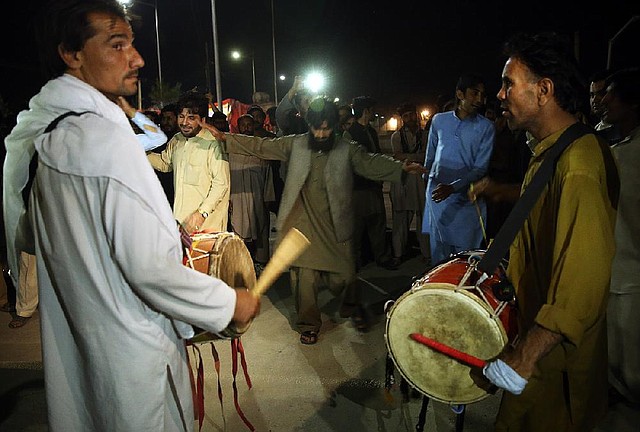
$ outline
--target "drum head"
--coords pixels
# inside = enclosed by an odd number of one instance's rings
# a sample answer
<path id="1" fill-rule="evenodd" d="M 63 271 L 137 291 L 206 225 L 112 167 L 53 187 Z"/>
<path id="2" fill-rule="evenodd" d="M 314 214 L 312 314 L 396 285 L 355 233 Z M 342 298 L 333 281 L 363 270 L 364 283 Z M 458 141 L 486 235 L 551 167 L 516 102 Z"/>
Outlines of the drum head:
<path id="1" fill-rule="evenodd" d="M 491 317 L 492 311 L 480 298 L 463 290 L 455 292 L 455 285 L 444 283 L 427 283 L 404 294 L 395 302 L 388 315 L 385 338 L 388 350 L 398 370 L 409 384 L 428 397 L 449 404 L 467 404 L 481 400 L 488 396 L 487 392 L 476 385 L 470 375 L 471 368 L 410 338 L 410 333 L 419 333 L 464 352 L 485 360 L 492 358 L 499 354 L 507 343 L 507 337 L 499 319 Z"/>

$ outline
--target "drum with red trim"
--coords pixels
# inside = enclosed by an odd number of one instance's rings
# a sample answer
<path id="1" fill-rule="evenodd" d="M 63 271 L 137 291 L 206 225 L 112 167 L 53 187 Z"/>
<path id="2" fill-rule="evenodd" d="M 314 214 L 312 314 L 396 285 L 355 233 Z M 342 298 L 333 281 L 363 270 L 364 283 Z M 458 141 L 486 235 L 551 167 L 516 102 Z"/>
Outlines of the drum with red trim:
<path id="1" fill-rule="evenodd" d="M 418 333 L 484 360 L 492 359 L 500 353 L 509 342 L 514 343 L 517 336 L 516 307 L 513 288 L 506 278 L 506 263 L 505 259 L 494 274 L 483 280 L 481 271 L 475 268 L 485 252 L 478 250 L 459 253 L 446 262 L 435 267 L 414 282 L 410 290 L 393 302 L 388 302 L 385 340 L 389 354 L 398 370 L 411 386 L 430 398 L 453 405 L 466 404 L 479 401 L 488 396 L 487 391 L 477 385 L 470 373 L 470 367 L 411 339 L 410 333 Z"/>
<path id="2" fill-rule="evenodd" d="M 243 240 L 233 232 L 220 232 L 216 233 L 198 233 L 191 235 L 192 244 L 185 257 L 185 265 L 201 272 L 220 279 L 233 288 L 244 288 L 252 290 L 256 282 L 256 276 L 252 258 Z M 218 334 L 214 334 L 196 329 L 196 335 L 189 341 L 194 342 L 205 342 L 221 338 L 228 339 L 236 338 L 245 333 L 249 325 L 239 329 L 233 321 L 227 328 Z"/>

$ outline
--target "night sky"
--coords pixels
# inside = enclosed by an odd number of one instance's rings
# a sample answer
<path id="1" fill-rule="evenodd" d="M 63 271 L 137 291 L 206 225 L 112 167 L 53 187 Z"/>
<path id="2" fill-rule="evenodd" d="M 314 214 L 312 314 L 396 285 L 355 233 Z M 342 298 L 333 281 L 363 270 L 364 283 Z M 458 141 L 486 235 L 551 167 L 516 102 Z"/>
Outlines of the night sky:
<path id="1" fill-rule="evenodd" d="M 434 104 L 452 97 L 457 77 L 465 71 L 476 71 L 486 76 L 490 98 L 498 91 L 504 58 L 500 54 L 501 43 L 514 32 L 553 30 L 574 36 L 578 55 L 585 77 L 606 67 L 608 42 L 633 16 L 640 14 L 640 2 L 614 0 L 600 3 L 609 10 L 594 9 L 583 2 L 550 2 L 438 1 L 274 0 L 277 73 L 286 75 L 288 80 L 278 84 L 278 98 L 282 97 L 291 85 L 293 76 L 313 70 L 323 71 L 328 81 L 325 93 L 345 101 L 359 95 L 371 95 L 379 101 L 378 109 L 385 115 L 404 100 L 422 104 Z M 232 49 L 254 54 L 257 90 L 268 92 L 273 99 L 274 87 L 272 47 L 271 0 L 216 0 L 222 96 L 250 103 L 252 88 L 250 59 L 232 62 L 229 54 Z M 182 90 L 215 88 L 211 0 L 157 0 L 163 80 L 172 85 L 180 82 Z M 2 15 L 21 23 L 19 32 L 12 26 L 3 26 L 5 45 L 0 55 L 3 78 L 0 93 L 14 111 L 23 108 L 29 97 L 36 93 L 43 83 L 39 75 L 29 21 L 43 1 L 33 1 L 28 3 L 4 2 Z M 157 78 L 156 38 L 153 7 L 139 4 L 131 8 L 142 20 L 135 27 L 137 46 L 147 64 L 141 71 L 143 97 Z M 639 63 L 637 46 L 630 43 L 640 35 L 640 19 L 616 39 L 612 53 L 614 68 Z"/>

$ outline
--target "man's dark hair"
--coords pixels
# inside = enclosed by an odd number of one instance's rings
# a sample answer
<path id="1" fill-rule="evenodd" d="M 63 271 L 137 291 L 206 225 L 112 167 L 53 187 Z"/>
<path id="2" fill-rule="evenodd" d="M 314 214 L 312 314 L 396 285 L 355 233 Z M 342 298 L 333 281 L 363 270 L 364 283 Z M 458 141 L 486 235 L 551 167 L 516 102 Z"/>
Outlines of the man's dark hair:
<path id="1" fill-rule="evenodd" d="M 466 73 L 461 75 L 458 80 L 456 86 L 456 91 L 461 90 L 459 91 L 465 92 L 467 89 L 472 88 L 479 84 L 485 84 L 484 78 L 480 75 L 476 73 Z"/>
<path id="2" fill-rule="evenodd" d="M 352 105 L 354 116 L 355 114 L 356 119 L 360 119 L 363 115 L 364 109 L 368 108 L 372 108 L 376 104 L 376 100 L 369 96 L 361 96 L 355 97 L 352 101 Z"/>
<path id="3" fill-rule="evenodd" d="M 257 123 L 259 123 L 258 127 L 263 127 L 266 120 L 266 116 L 267 116 L 264 110 L 258 105 L 253 105 L 248 109 L 247 114 L 251 115 L 256 122 Z M 260 120 L 262 121 L 261 124 Z"/>
<path id="4" fill-rule="evenodd" d="M 42 71 L 46 79 L 50 79 L 60 76 L 67 70 L 67 66 L 60 56 L 58 50 L 59 45 L 63 50 L 70 52 L 78 52 L 83 48 L 87 40 L 95 35 L 95 30 L 89 22 L 89 14 L 94 13 L 103 13 L 130 22 L 131 18 L 122 5 L 115 0 L 50 0 L 46 6 L 41 10 L 35 22 L 36 38 Z"/>
<path id="5" fill-rule="evenodd" d="M 227 120 L 227 117 L 223 112 L 219 111 L 214 111 L 211 117 L 212 120 Z"/>
<path id="6" fill-rule="evenodd" d="M 168 112 L 172 112 L 177 116 L 179 112 L 178 109 L 178 107 L 176 103 L 171 103 L 166 105 L 161 109 L 161 113 Z"/>
<path id="7" fill-rule="evenodd" d="M 199 93 L 194 92 L 190 92 L 185 94 L 180 97 L 177 103 L 178 113 L 179 113 L 186 109 L 193 114 L 201 117 L 205 119 L 208 117 L 209 106 L 209 102 L 208 98 L 204 95 Z"/>
<path id="8" fill-rule="evenodd" d="M 566 37 L 553 32 L 546 32 L 537 34 L 528 34 L 520 33 L 515 35 L 505 43 L 503 51 L 506 56 L 514 58 L 526 65 L 531 72 L 541 79 L 547 78 L 554 82 L 556 103 L 564 110 L 574 114 L 588 106 L 588 91 L 577 64 L 570 40 Z"/>
<path id="9" fill-rule="evenodd" d="M 335 129 L 338 124 L 339 117 L 337 105 L 329 98 L 322 96 L 315 96 L 310 102 L 309 108 L 306 115 L 306 121 L 308 125 L 315 128 L 319 128 L 326 119 L 329 128 Z"/>
<path id="10" fill-rule="evenodd" d="M 262 108 L 258 105 L 253 105 L 248 108 L 247 113 L 253 115 L 252 113 L 258 111 L 266 115 L 266 114 Z"/>
<path id="11" fill-rule="evenodd" d="M 618 98 L 624 103 L 634 106 L 636 113 L 640 115 L 640 68 L 636 67 L 629 67 L 617 71 L 610 75 L 606 80 L 607 91 L 610 92 Z"/>

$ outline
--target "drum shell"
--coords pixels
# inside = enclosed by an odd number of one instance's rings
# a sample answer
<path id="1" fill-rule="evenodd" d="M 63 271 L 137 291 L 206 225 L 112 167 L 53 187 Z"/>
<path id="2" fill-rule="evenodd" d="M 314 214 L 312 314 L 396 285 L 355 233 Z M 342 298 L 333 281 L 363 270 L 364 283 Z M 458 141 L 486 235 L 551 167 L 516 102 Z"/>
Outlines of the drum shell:
<path id="1" fill-rule="evenodd" d="M 448 283 L 457 286 L 461 283 L 463 277 L 469 267 L 468 259 L 471 255 L 482 256 L 485 251 L 472 251 L 462 252 L 453 257 L 447 262 L 437 266 L 426 273 L 416 284 L 423 285 L 431 283 Z M 493 286 L 506 278 L 506 271 L 507 261 L 503 260 L 500 267 L 493 274 L 478 285 L 479 289 L 489 305 L 494 310 L 499 307 L 501 302 L 495 296 L 493 290 Z M 500 320 L 510 342 L 514 342 L 518 334 L 517 309 L 514 302 L 510 302 L 509 306 L 500 314 Z M 469 279 L 465 282 L 464 286 L 475 285 L 480 277 L 480 273 L 474 271 L 469 275 Z M 476 291 L 469 291 L 475 294 L 480 294 Z"/>
<path id="2" fill-rule="evenodd" d="M 256 276 L 252 258 L 243 240 L 233 232 L 219 232 L 217 233 L 199 233 L 191 236 L 192 244 L 190 251 L 190 259 L 185 257 L 185 265 L 223 281 L 233 288 L 245 288 L 251 290 L 255 286 Z M 221 338 L 230 339 L 239 337 L 247 331 L 249 324 L 243 328 L 238 328 L 235 323 L 231 322 L 228 327 L 216 334 L 208 332 L 195 328 L 196 334 L 189 342 L 205 342 Z"/>

